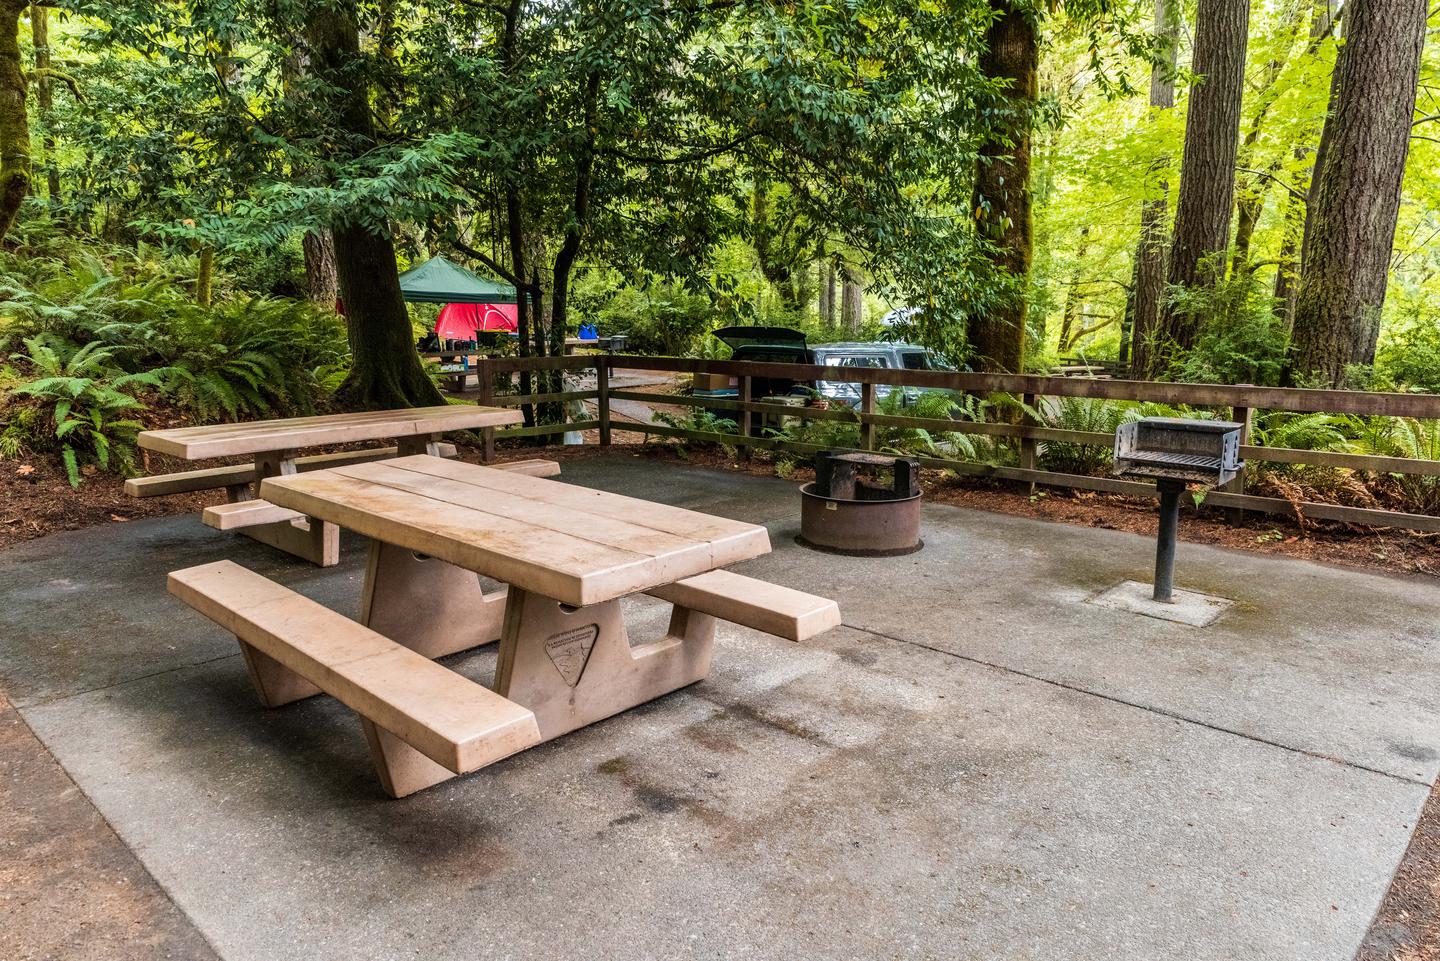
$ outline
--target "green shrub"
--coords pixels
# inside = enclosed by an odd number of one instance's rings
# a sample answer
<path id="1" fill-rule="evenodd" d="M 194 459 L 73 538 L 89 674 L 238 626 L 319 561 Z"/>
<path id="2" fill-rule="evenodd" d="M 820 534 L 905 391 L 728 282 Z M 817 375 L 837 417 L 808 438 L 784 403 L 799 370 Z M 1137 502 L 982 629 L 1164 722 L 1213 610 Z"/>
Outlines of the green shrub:
<path id="1" fill-rule="evenodd" d="M 1236 384 L 1278 385 L 1284 372 L 1289 336 L 1286 326 L 1274 314 L 1272 301 L 1253 274 L 1232 277 L 1209 288 L 1171 289 L 1173 310 L 1198 320 L 1198 333 L 1194 345 L 1166 374 L 1166 379 L 1185 382 Z"/>
<path id="2" fill-rule="evenodd" d="M 1373 379 L 1367 386 L 1371 389 L 1394 390 L 1415 390 L 1433 393 L 1440 392 L 1440 325 L 1418 307 L 1387 325 L 1378 347 Z"/>

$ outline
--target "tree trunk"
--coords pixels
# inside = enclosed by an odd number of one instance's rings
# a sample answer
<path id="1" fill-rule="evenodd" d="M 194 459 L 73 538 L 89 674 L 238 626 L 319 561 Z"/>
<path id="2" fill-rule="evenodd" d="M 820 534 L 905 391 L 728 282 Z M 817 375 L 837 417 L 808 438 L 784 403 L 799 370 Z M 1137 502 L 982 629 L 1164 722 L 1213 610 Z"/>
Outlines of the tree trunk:
<path id="1" fill-rule="evenodd" d="M 307 279 L 307 295 L 309 300 L 319 306 L 333 310 L 338 296 L 338 284 L 333 236 L 328 228 L 320 228 L 304 234 L 302 246 Z"/>
<path id="2" fill-rule="evenodd" d="M 1062 354 L 1066 351 L 1078 318 L 1084 307 L 1080 290 L 1082 283 L 1081 265 L 1087 252 L 1089 227 L 1083 227 L 1081 231 L 1070 282 L 1066 290 L 1057 345 L 1058 352 Z"/>
<path id="3" fill-rule="evenodd" d="M 55 156 L 55 139 L 51 129 L 53 109 L 53 83 L 48 74 L 52 64 L 48 32 L 48 10 L 44 6 L 32 5 L 30 10 L 35 66 L 38 75 L 36 79 L 36 102 L 38 117 L 44 133 L 42 139 L 42 157 L 46 167 L 47 193 L 51 205 L 58 205 L 61 201 L 61 188 L 58 168 Z"/>
<path id="4" fill-rule="evenodd" d="M 989 138 L 981 147 L 972 206 L 979 235 L 992 246 L 991 261 L 1009 278 L 1007 288 L 993 309 L 972 314 L 967 331 L 973 363 L 978 370 L 1017 373 L 1022 372 L 1026 334 L 1028 278 L 1032 260 L 1031 165 L 1031 129 L 1038 92 L 1037 79 L 1039 44 L 1035 15 L 1010 6 L 1006 0 L 990 0 L 996 16 L 987 31 L 986 47 L 979 59 L 980 72 L 1007 85 L 994 107 L 999 119 Z"/>
<path id="5" fill-rule="evenodd" d="M 27 85 L 19 48 L 19 16 L 29 3 L 18 0 L 0 0 L 0 241 L 4 240 L 29 190 L 31 178 L 31 162 L 28 117 L 26 106 Z"/>
<path id="6" fill-rule="evenodd" d="M 198 252 L 198 266 L 194 294 L 195 302 L 202 306 L 210 307 L 213 297 L 213 278 L 215 250 L 210 244 L 204 244 Z"/>
<path id="7" fill-rule="evenodd" d="M 1373 363 L 1397 219 L 1416 98 L 1418 75 L 1428 13 L 1425 0 L 1352 0 L 1346 6 L 1342 44 L 1336 64 L 1336 100 L 1321 137 L 1326 149 L 1309 206 L 1294 330 L 1292 362 L 1294 373 L 1335 387 L 1343 383 L 1346 365 Z"/>
<path id="8" fill-rule="evenodd" d="M 337 280 L 344 307 L 353 362 L 351 370 L 334 397 L 340 406 L 358 409 L 377 409 L 444 404 L 444 399 L 421 365 L 400 287 L 394 246 L 387 232 L 373 224 L 343 221 L 332 227 Z M 329 112 L 360 145 L 352 149 L 361 150 L 375 142 L 369 92 L 355 81 L 361 70 L 358 26 L 351 5 L 340 3 L 312 6 L 305 27 L 311 55 L 310 68 L 326 86 Z"/>
<path id="9" fill-rule="evenodd" d="M 1189 98 L 1177 208 L 1167 274 L 1169 286 L 1186 288 L 1210 286 L 1223 275 L 1224 264 L 1221 258 L 1229 238 L 1248 34 L 1249 0 L 1198 0 L 1192 70 L 1198 77 Z M 1193 345 L 1201 318 L 1192 311 L 1175 310 L 1169 297 L 1165 299 L 1148 366 L 1152 376 L 1164 373 L 1178 356 Z"/>
<path id="10" fill-rule="evenodd" d="M 858 272 L 853 266 L 846 264 L 842 268 L 841 308 L 842 322 L 847 333 L 853 336 L 859 335 L 863 319 L 863 289 Z"/>
<path id="11" fill-rule="evenodd" d="M 836 282 L 836 272 L 833 260 L 826 258 L 820 262 L 821 275 L 820 279 L 819 310 L 821 324 L 827 328 L 833 328 L 835 324 Z"/>
<path id="12" fill-rule="evenodd" d="M 1307 173 L 1297 168 L 1312 151 L 1309 142 L 1312 129 L 1292 151 L 1297 166 L 1290 178 L 1290 189 L 1286 194 L 1281 242 L 1274 286 L 1275 315 L 1285 323 L 1287 331 L 1293 328 L 1296 296 L 1298 292 L 1299 265 L 1305 227 L 1308 192 L 1315 181 L 1316 168 Z M 1325 39 L 1331 35 L 1337 19 L 1333 0 L 1316 0 L 1311 26 L 1307 56 L 1314 57 Z M 1333 69 L 1330 102 L 1333 107 L 1336 78 Z"/>
<path id="13" fill-rule="evenodd" d="M 1147 189 L 1148 198 L 1142 203 L 1131 306 L 1130 347 L 1132 372 L 1142 373 L 1148 370 L 1150 343 L 1160 322 L 1165 294 L 1166 252 L 1165 222 L 1168 210 L 1168 181 L 1157 179 Z M 1173 109 L 1179 28 L 1179 18 L 1176 0 L 1155 0 L 1153 33 L 1160 47 L 1161 61 L 1152 66 L 1149 97 L 1152 120 L 1158 115 L 1158 111 Z M 1170 159 L 1167 154 L 1155 158 L 1150 167 L 1151 175 L 1168 168 Z"/>
<path id="14" fill-rule="evenodd" d="M 1277 257 L 1278 262 L 1274 286 L 1275 315 L 1285 324 L 1287 330 L 1293 328 L 1295 301 L 1298 288 L 1299 258 L 1305 218 L 1305 206 L 1293 193 L 1287 192 L 1282 230 L 1281 244 Z M 1302 175 L 1297 173 L 1292 180 L 1292 188 L 1298 191 L 1304 189 Z M 1305 148 L 1296 148 L 1296 160 L 1303 159 Z"/>

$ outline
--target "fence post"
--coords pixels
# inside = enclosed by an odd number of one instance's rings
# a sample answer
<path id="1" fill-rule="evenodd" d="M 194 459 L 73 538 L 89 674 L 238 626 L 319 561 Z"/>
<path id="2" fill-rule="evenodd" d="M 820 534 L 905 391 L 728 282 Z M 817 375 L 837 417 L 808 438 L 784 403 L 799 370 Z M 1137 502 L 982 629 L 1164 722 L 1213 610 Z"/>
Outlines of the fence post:
<path id="1" fill-rule="evenodd" d="M 1036 440 L 1031 437 L 1022 437 L 1020 443 L 1020 468 L 1027 470 L 1035 470 L 1036 466 L 1038 445 Z M 1031 411 L 1036 410 L 1038 396 L 1032 393 L 1022 394 L 1024 404 L 1026 409 L 1022 416 L 1022 426 L 1036 425 L 1037 421 Z M 1032 479 L 1027 486 L 1027 493 L 1033 496 L 1036 490 L 1036 484 Z"/>
<path id="2" fill-rule="evenodd" d="M 866 382 L 861 384 L 860 410 L 862 415 L 873 415 L 875 411 L 875 387 L 873 383 Z M 873 422 L 862 419 L 860 429 L 860 447 L 864 450 L 873 450 L 875 443 L 875 430 Z M 898 390 L 904 388 L 894 387 Z"/>
<path id="3" fill-rule="evenodd" d="M 495 375 L 490 357 L 477 358 L 478 402 L 480 406 L 484 407 L 493 405 Z M 495 458 L 495 427 L 481 428 L 481 461 L 486 464 Z"/>
<path id="4" fill-rule="evenodd" d="M 1253 418 L 1253 411 L 1250 407 L 1232 406 L 1231 419 L 1241 424 L 1240 441 L 1241 445 L 1249 445 L 1251 441 Z M 1243 466 L 1233 479 L 1222 486 L 1222 490 L 1229 493 L 1243 494 L 1245 490 L 1245 470 Z M 1243 508 L 1234 507 L 1226 510 L 1227 523 L 1237 524 L 1243 521 L 1245 512 Z"/>
<path id="5" fill-rule="evenodd" d="M 602 447 L 607 447 L 611 445 L 611 434 L 609 400 L 609 358 L 605 356 L 599 356 L 596 360 L 597 391 L 599 430 L 599 442 Z"/>
<path id="6" fill-rule="evenodd" d="M 743 405 L 748 405 L 752 398 L 752 388 L 751 377 L 747 374 L 741 374 L 738 379 L 738 400 Z M 746 407 L 742 407 L 739 419 L 739 432 L 742 439 L 750 437 L 752 433 L 753 419 L 752 412 Z M 747 460 L 750 456 L 750 447 L 743 443 L 739 445 L 740 455 Z"/>

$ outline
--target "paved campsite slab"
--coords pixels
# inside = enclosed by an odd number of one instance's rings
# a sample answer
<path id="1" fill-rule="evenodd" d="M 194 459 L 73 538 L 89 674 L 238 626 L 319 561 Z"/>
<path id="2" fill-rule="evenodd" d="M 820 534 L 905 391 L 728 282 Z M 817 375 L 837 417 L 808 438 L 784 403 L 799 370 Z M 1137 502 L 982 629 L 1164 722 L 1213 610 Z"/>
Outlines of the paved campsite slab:
<path id="1" fill-rule="evenodd" d="M 840 600 L 847 626 L 800 646 L 725 626 L 706 682 L 402 802 L 385 800 L 367 769 L 347 710 L 322 699 L 267 713 L 256 708 L 231 638 L 163 596 L 163 571 L 229 555 L 343 611 L 359 597 L 358 553 L 324 572 L 176 518 L 60 535 L 0 554 L 0 581 L 14 600 L 0 615 L 0 677 L 30 725 L 225 959 L 460 957 L 890 958 L 1294 958 L 1350 961 L 1398 863 L 1440 757 L 1440 657 L 1432 624 L 1440 592 L 1429 584 L 1181 545 L 1176 585 L 1235 599 L 1235 607 L 1204 630 L 1095 606 L 1085 600 L 1125 579 L 1142 579 L 1152 557 L 1145 538 L 941 507 L 927 509 L 926 551 L 879 562 L 814 554 L 792 545 L 799 498 L 792 485 L 614 456 L 567 465 L 566 480 L 767 524 L 777 551 L 736 569 Z M 494 670 L 488 650 L 446 662 L 482 681 Z M 663 616 L 658 601 L 635 599 L 639 618 Z"/>

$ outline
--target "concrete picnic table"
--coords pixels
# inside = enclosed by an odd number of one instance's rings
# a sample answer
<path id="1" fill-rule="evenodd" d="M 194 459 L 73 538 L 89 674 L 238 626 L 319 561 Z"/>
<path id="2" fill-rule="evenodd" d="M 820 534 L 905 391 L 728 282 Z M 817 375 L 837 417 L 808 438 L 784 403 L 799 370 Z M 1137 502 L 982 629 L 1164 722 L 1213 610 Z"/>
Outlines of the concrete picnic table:
<path id="1" fill-rule="evenodd" d="M 258 495 L 271 504 L 366 535 L 372 543 L 358 624 L 227 560 L 171 574 L 171 592 L 237 634 L 262 702 L 272 707 L 325 690 L 361 713 L 374 760 L 387 792 L 400 797 L 702 680 L 709 672 L 717 617 L 798 641 L 840 624 L 835 602 L 717 568 L 770 552 L 766 527 L 426 454 L 263 478 Z M 667 632 L 656 640 L 631 647 L 619 599 L 642 591 L 673 604 Z M 498 639 L 501 648 L 492 692 L 430 660 Z M 486 595 L 477 573 L 509 586 Z"/>
<path id="2" fill-rule="evenodd" d="M 522 419 L 519 410 L 463 405 L 443 406 L 314 416 L 141 432 L 137 441 L 141 448 L 191 461 L 222 457 L 251 457 L 254 465 L 242 465 L 130 479 L 125 491 L 137 497 L 225 487 L 229 504 L 206 511 L 205 522 L 224 530 L 239 530 L 252 538 L 326 567 L 338 562 L 338 528 L 331 524 L 316 523 L 257 499 L 261 480 L 339 464 L 420 453 L 441 454 L 440 436 L 446 431 L 469 430 L 519 423 Z M 367 442 L 393 439 L 394 447 L 299 458 L 300 449 L 324 445 Z"/>

